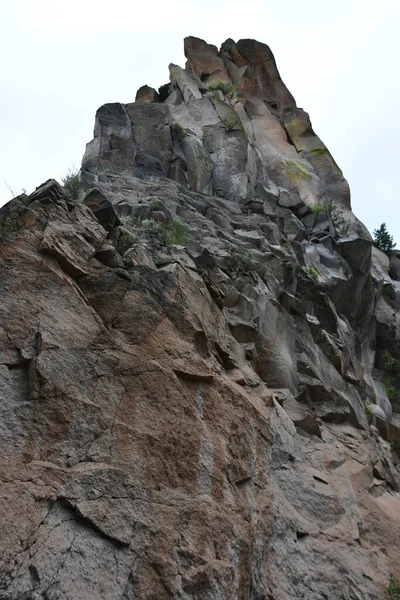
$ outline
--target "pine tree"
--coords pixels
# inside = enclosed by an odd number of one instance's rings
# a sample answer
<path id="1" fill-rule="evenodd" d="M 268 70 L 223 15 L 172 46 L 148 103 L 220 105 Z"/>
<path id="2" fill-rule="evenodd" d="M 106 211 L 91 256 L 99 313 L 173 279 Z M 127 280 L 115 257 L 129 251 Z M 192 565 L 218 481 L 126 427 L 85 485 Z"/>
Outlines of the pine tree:
<path id="1" fill-rule="evenodd" d="M 384 252 L 388 252 L 395 248 L 395 244 L 392 236 L 388 232 L 386 228 L 386 224 L 382 223 L 380 227 L 373 232 L 374 240 L 375 244 L 378 248 Z"/>

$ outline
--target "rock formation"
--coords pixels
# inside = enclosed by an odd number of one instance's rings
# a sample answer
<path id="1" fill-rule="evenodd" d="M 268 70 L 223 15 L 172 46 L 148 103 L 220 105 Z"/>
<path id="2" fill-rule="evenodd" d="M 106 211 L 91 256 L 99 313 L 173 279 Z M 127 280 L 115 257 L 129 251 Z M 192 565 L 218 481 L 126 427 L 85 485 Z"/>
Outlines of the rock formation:
<path id="1" fill-rule="evenodd" d="M 379 252 L 372 244 L 369 233 L 351 212 L 349 187 L 337 165 L 280 78 L 271 49 L 255 40 L 225 41 L 220 50 L 196 38 L 185 39 L 186 68 L 170 64 L 170 82 L 157 91 L 143 85 L 132 104 L 106 104 L 97 111 L 93 140 L 87 145 L 81 169 L 84 203 L 76 203 L 58 183 L 51 179 L 29 196 L 18 196 L 0 210 L 1 360 L 0 478 L 1 510 L 0 600 L 323 600 L 372 600 L 382 598 L 390 576 L 400 580 L 400 424 L 396 366 L 400 356 L 400 254 Z"/>

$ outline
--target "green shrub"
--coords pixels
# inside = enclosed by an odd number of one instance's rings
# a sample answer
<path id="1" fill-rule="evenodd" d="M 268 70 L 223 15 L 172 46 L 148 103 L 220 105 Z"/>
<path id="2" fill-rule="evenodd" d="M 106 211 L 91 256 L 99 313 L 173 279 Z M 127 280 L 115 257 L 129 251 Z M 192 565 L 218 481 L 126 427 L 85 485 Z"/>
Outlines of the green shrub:
<path id="1" fill-rule="evenodd" d="M 128 229 L 135 229 L 137 222 L 131 215 L 122 215 L 124 216 L 120 216 L 119 219 L 124 227 Z"/>
<path id="2" fill-rule="evenodd" d="M 212 82 L 210 82 L 207 86 L 208 90 L 213 91 L 217 91 L 217 90 L 221 91 L 224 95 L 232 95 L 236 92 L 236 87 L 233 83 L 222 80 L 216 80 Z"/>
<path id="3" fill-rule="evenodd" d="M 134 242 L 136 238 L 136 232 L 143 231 L 147 231 L 162 234 L 163 240 L 167 246 L 174 245 L 185 245 L 187 241 L 187 231 L 179 220 L 175 219 L 166 226 L 161 225 L 153 219 L 135 219 L 131 216 L 121 216 L 119 218 L 122 224 L 132 235 Z"/>
<path id="4" fill-rule="evenodd" d="M 81 202 L 83 198 L 83 190 L 81 186 L 80 174 L 79 170 L 74 168 L 70 168 L 65 176 L 61 180 L 63 186 L 65 191 L 70 197 L 72 199 L 77 202 Z"/>
<path id="5" fill-rule="evenodd" d="M 23 220 L 17 213 L 9 211 L 7 215 L 0 217 L 0 234 L 4 234 L 13 233 L 18 231 L 22 229 L 23 225 Z"/>
<path id="6" fill-rule="evenodd" d="M 386 376 L 384 381 L 385 385 L 385 391 L 388 398 L 391 402 L 399 402 L 400 400 L 400 391 L 398 387 L 394 384 L 394 380 L 391 376 Z"/>
<path id="7" fill-rule="evenodd" d="M 317 267 L 313 264 L 310 264 L 310 265 L 302 267 L 302 270 L 316 281 L 319 281 L 321 277 L 321 274 Z"/>
<path id="8" fill-rule="evenodd" d="M 385 371 L 384 381 L 385 389 L 387 396 L 391 402 L 400 402 L 400 362 L 394 358 L 390 352 L 386 348 L 383 355 L 384 363 L 384 373 Z"/>
<path id="9" fill-rule="evenodd" d="M 288 241 L 284 241 L 286 242 L 283 242 L 282 246 L 292 257 L 296 258 L 296 254 L 290 242 Z"/>
<path id="10" fill-rule="evenodd" d="M 174 135 L 180 141 L 187 137 L 188 134 L 185 128 L 178 122 L 174 122 L 172 126 L 172 130 Z"/>
<path id="11" fill-rule="evenodd" d="M 312 209 L 311 208 L 313 214 L 318 215 L 326 211 L 326 208 L 322 205 L 316 204 L 318 205 L 313 206 Z"/>
<path id="12" fill-rule="evenodd" d="M 369 420 L 372 416 L 372 412 L 370 406 L 366 404 L 364 404 L 364 410 L 365 414 Z"/>
<path id="13" fill-rule="evenodd" d="M 14 198 L 14 200 L 18 200 L 19 202 L 25 206 L 28 206 L 32 201 L 30 197 L 26 192 L 24 188 L 23 191 L 19 195 Z"/>
<path id="14" fill-rule="evenodd" d="M 347 236 L 350 228 L 350 224 L 344 218 L 342 209 L 331 201 L 326 206 L 326 210 L 334 228 L 343 236 Z"/>
<path id="15" fill-rule="evenodd" d="M 147 231 L 159 232 L 163 231 L 163 227 L 153 219 L 143 219 L 138 227 L 140 229 Z"/>
<path id="16" fill-rule="evenodd" d="M 385 598 L 388 600 L 400 600 L 400 586 L 396 584 L 392 576 L 391 575 L 389 583 L 386 588 L 385 593 Z"/>
<path id="17" fill-rule="evenodd" d="M 116 247 L 119 253 L 123 256 L 128 249 L 133 245 L 136 240 L 136 235 L 129 231 L 120 231 L 117 242 L 117 246 Z"/>
<path id="18" fill-rule="evenodd" d="M 396 440 L 392 441 L 391 440 L 390 444 L 393 451 L 399 454 L 400 454 L 400 441 Z"/>
<path id="19" fill-rule="evenodd" d="M 187 241 L 187 232 L 183 225 L 178 219 L 174 219 L 164 230 L 164 236 L 165 242 L 167 246 L 174 245 L 180 245 L 184 246 Z"/>
<path id="20" fill-rule="evenodd" d="M 225 261 L 227 268 L 238 272 L 247 273 L 255 272 L 261 277 L 265 276 L 265 271 L 267 267 L 266 261 L 258 261 L 252 257 L 248 251 L 244 250 L 238 250 L 230 247 L 228 256 Z"/>
<path id="21" fill-rule="evenodd" d="M 123 226 L 131 231 L 146 231 L 161 232 L 163 231 L 163 227 L 153 219 L 148 219 L 134 218 L 130 215 L 126 215 L 124 216 L 120 216 L 119 218 Z"/>
<path id="22" fill-rule="evenodd" d="M 247 272 L 255 271 L 256 267 L 256 262 L 252 258 L 248 251 L 239 251 L 230 247 L 228 256 L 226 260 L 226 264 L 228 268 L 238 271 Z"/>

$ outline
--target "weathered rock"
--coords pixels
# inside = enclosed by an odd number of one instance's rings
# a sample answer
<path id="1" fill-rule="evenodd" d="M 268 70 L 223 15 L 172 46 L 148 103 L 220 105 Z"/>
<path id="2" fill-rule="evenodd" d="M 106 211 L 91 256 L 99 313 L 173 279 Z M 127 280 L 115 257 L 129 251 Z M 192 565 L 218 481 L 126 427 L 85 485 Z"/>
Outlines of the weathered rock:
<path id="1" fill-rule="evenodd" d="M 393 279 L 397 281 L 400 281 L 400 253 L 394 252 L 392 252 L 390 256 L 390 274 Z"/>
<path id="2" fill-rule="evenodd" d="M 114 246 L 110 244 L 104 243 L 96 253 L 95 258 L 103 264 L 109 267 L 114 268 L 119 268 L 124 267 L 124 262 Z"/>
<path id="3" fill-rule="evenodd" d="M 184 154 L 186 165 L 188 182 L 193 189 L 206 193 L 212 193 L 212 184 L 213 164 L 209 155 L 205 150 L 203 145 L 197 137 L 190 135 L 186 135 L 181 141 L 181 146 Z"/>
<path id="4" fill-rule="evenodd" d="M 270 104 L 274 108 L 281 110 L 296 106 L 294 98 L 287 89 L 280 77 L 273 54 L 268 46 L 254 40 L 248 39 L 239 40 L 236 46 L 237 50 L 240 54 L 251 66 L 252 75 L 254 79 L 255 93 Z M 249 88 L 244 87 L 245 94 Z M 249 70 L 244 73 L 247 75 Z M 242 89 L 241 85 L 238 89 Z"/>
<path id="5" fill-rule="evenodd" d="M 97 110 L 94 131 L 94 139 L 87 144 L 85 153 L 82 162 L 82 177 L 83 183 L 88 185 L 88 187 L 92 187 L 96 180 L 95 174 L 99 168 L 105 173 L 111 173 L 125 171 L 131 172 L 133 168 L 135 155 L 132 134 L 132 125 L 125 108 L 122 104 L 118 103 L 104 105 Z"/>
<path id="6" fill-rule="evenodd" d="M 142 103 L 152 103 L 160 101 L 160 97 L 158 93 L 152 88 L 146 85 L 140 87 L 136 94 L 135 102 Z"/>
<path id="7" fill-rule="evenodd" d="M 50 179 L 38 187 L 29 197 L 29 204 L 39 200 L 43 204 L 51 204 L 59 202 L 66 202 L 66 196 L 64 190 L 56 180 Z"/>
<path id="8" fill-rule="evenodd" d="M 155 174 L 159 176 L 166 176 L 171 158 L 172 145 L 170 129 L 171 121 L 170 111 L 165 104 L 140 104 L 135 103 L 126 105 L 126 110 L 132 125 L 132 133 L 136 150 L 135 163 L 138 176 Z"/>
<path id="9" fill-rule="evenodd" d="M 284 125 L 290 139 L 298 152 L 302 154 L 318 173 L 324 184 L 325 203 L 333 200 L 345 207 L 350 207 L 350 193 L 348 185 L 343 176 L 341 171 L 330 154 L 326 147 L 313 131 L 309 117 L 303 110 L 295 108 L 291 108 L 283 111 L 283 119 Z"/>
<path id="10" fill-rule="evenodd" d="M 169 66 L 170 75 L 170 79 L 173 86 L 178 88 L 182 95 L 184 102 L 187 103 L 193 99 L 201 99 L 201 93 L 199 87 L 200 81 L 198 81 L 192 76 L 186 72 L 180 67 L 171 63 Z"/>
<path id="11" fill-rule="evenodd" d="M 94 188 L 85 194 L 82 202 L 92 211 L 99 222 L 106 230 L 110 230 L 119 225 L 120 223 L 113 205 L 100 190 Z"/>
<path id="12" fill-rule="evenodd" d="M 218 55 L 218 49 L 214 46 L 208 44 L 203 40 L 191 36 L 184 39 L 184 49 L 185 55 L 188 60 L 188 66 L 191 72 L 203 81 L 208 81 L 219 80 L 230 81 L 222 59 Z"/>
<path id="13" fill-rule="evenodd" d="M 212 181 L 213 189 L 216 194 L 229 199 L 238 199 L 247 195 L 247 177 L 246 173 L 248 164 L 247 144 L 242 132 L 233 131 L 226 131 L 225 126 L 205 127 L 204 148 L 213 158 L 213 176 Z"/>
<path id="14" fill-rule="evenodd" d="M 321 430 L 318 422 L 308 410 L 293 398 L 289 398 L 284 401 L 282 406 L 293 422 L 296 427 L 312 435 L 321 436 Z"/>
<path id="15" fill-rule="evenodd" d="M 399 581 L 400 500 L 399 445 L 400 420 L 396 410 L 397 363 L 400 359 L 400 295 L 395 254 L 388 258 L 371 247 L 370 237 L 350 212 L 345 180 L 280 79 L 270 48 L 253 40 L 225 41 L 220 51 L 195 37 L 186 39 L 187 70 L 171 67 L 171 82 L 159 91 L 141 88 L 136 104 L 106 104 L 97 111 L 94 140 L 88 144 L 82 166 L 82 181 L 87 193 L 83 204 L 73 203 L 54 180 L 0 208 L 0 492 L 5 501 L 0 520 L 0 598 L 7 600 L 54 598 L 92 598 L 152 600 L 289 600 L 354 599 L 373 600 L 382 597 L 391 573 Z M 343 238 L 330 211 L 317 215 L 310 209 L 325 202 L 345 206 L 353 237 Z M 207 82 L 219 79 L 237 85 L 236 93 L 229 86 L 208 95 Z"/>

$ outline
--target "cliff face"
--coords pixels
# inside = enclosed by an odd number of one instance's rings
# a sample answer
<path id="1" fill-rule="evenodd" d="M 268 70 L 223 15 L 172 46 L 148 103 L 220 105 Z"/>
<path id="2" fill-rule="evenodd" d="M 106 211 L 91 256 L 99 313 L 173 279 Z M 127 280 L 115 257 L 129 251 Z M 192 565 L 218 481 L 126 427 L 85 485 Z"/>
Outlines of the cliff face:
<path id="1" fill-rule="evenodd" d="M 53 179 L 28 196 L 18 197 L 1 209 L 0 448 L 1 534 L 0 599 L 215 600 L 380 599 L 391 574 L 400 580 L 399 409 L 395 397 L 387 398 L 384 382 L 387 361 L 399 359 L 399 298 L 400 259 L 373 248 L 367 231 L 351 212 L 349 189 L 341 171 L 280 78 L 270 48 L 253 40 L 225 41 L 220 51 L 195 38 L 185 39 L 186 68 L 170 65 L 170 82 L 157 92 L 144 85 L 133 104 L 108 104 L 98 109 L 93 140 L 88 144 L 80 172 L 86 193 L 83 203 L 75 203 Z"/>

